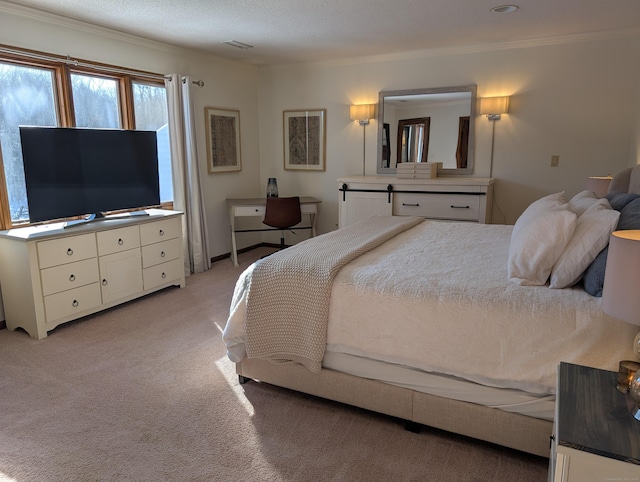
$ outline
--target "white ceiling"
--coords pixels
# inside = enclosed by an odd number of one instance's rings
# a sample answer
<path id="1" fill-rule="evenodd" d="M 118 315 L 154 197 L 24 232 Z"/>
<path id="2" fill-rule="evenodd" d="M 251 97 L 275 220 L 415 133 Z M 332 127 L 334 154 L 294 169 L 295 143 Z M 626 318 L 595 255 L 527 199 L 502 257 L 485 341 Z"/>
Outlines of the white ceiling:
<path id="1" fill-rule="evenodd" d="M 517 0 L 512 2 L 520 7 L 515 13 L 493 14 L 490 9 L 510 0 L 185 0 L 15 0 L 10 3 L 34 8 L 55 14 L 186 48 L 201 50 L 217 55 L 259 65 L 301 62 L 386 54 L 415 50 L 536 39 L 559 36 L 640 28 L 640 0 Z M 235 40 L 254 46 L 248 50 L 227 46 L 223 41 Z"/>

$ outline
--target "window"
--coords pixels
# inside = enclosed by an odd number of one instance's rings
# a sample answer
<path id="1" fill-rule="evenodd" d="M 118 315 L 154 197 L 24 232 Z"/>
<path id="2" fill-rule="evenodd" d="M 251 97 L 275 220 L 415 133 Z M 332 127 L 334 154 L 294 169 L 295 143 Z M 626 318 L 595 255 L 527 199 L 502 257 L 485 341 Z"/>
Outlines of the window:
<path id="1" fill-rule="evenodd" d="M 168 122 L 167 100 L 165 87 L 141 82 L 133 82 L 133 99 L 135 120 L 137 129 L 156 131 L 157 136 L 161 202 L 173 202 L 173 192 Z"/>
<path id="2" fill-rule="evenodd" d="M 159 161 L 161 202 L 170 204 L 173 199 L 166 92 L 162 78 L 148 80 L 149 75 L 125 72 L 115 66 L 112 70 L 104 66 L 83 61 L 79 67 L 77 61 L 70 65 L 62 58 L 50 57 L 46 54 L 34 55 L 25 51 L 25 55 L 0 53 L 0 145 L 4 167 L 4 183 L 0 172 L 0 200 L 8 199 L 8 210 L 0 201 L 0 229 L 7 229 L 14 225 L 28 223 L 29 219 L 19 133 L 19 125 L 153 130 L 157 132 Z"/>
<path id="3" fill-rule="evenodd" d="M 0 190 L 5 188 L 9 202 L 10 219 L 12 223 L 28 222 L 28 213 L 19 130 L 18 125 L 51 126 L 58 126 L 57 113 L 54 88 L 54 72 L 47 69 L 29 67 L 0 63 L 0 144 L 4 166 L 5 186 L 0 186 Z"/>
<path id="4" fill-rule="evenodd" d="M 94 76 L 71 73 L 71 81 L 75 119 L 75 126 L 85 128 L 109 128 L 118 129 L 122 127 L 120 119 L 120 106 L 118 100 L 118 85 L 115 80 Z"/>

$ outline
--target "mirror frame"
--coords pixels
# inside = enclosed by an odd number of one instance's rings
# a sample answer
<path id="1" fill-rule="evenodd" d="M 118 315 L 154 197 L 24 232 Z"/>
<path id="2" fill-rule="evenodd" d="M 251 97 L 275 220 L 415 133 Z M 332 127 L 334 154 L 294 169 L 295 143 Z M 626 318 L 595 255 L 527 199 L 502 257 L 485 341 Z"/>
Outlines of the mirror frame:
<path id="1" fill-rule="evenodd" d="M 378 132 L 377 151 L 377 159 L 376 172 L 379 174 L 396 174 L 396 168 L 392 167 L 386 168 L 382 167 L 383 147 L 382 147 L 384 116 L 384 101 L 386 97 L 448 93 L 471 92 L 471 97 L 467 164 L 467 168 L 446 168 L 438 169 L 438 176 L 465 175 L 470 175 L 473 173 L 475 161 L 475 127 L 477 96 L 477 86 L 474 84 L 459 86 L 414 89 L 379 91 L 377 128 Z"/>

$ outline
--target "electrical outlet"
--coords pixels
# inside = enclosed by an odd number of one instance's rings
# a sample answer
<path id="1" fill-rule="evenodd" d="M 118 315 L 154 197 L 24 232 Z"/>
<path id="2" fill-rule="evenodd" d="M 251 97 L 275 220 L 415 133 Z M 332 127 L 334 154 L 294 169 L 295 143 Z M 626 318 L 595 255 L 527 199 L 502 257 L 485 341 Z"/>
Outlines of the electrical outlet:
<path id="1" fill-rule="evenodd" d="M 553 167 L 558 167 L 559 165 L 559 155 L 552 155 L 551 157 L 551 161 L 550 166 Z"/>

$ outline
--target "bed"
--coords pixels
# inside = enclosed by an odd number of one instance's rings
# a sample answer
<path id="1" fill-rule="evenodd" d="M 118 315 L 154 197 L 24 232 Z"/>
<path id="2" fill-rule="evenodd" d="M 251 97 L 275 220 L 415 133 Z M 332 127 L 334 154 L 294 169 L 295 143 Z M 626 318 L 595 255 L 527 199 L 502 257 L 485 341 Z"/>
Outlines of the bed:
<path id="1" fill-rule="evenodd" d="M 603 314 L 596 286 L 602 281 L 608 234 L 624 221 L 626 229 L 636 228 L 637 215 L 622 216 L 630 208 L 640 209 L 640 167 L 625 170 L 613 179 L 606 201 L 584 192 L 566 200 L 560 192 L 530 205 L 514 226 L 435 221 L 406 217 L 377 217 L 306 241 L 254 263 L 239 277 L 223 337 L 241 382 L 252 379 L 341 402 L 542 456 L 549 456 L 549 442 L 554 417 L 556 368 L 561 361 L 614 370 L 621 359 L 633 359 L 632 342 L 639 328 Z M 608 224 L 605 242 L 601 232 L 597 243 L 590 227 Z M 550 226 L 558 236 L 549 236 Z M 585 240 L 593 241 L 586 250 Z"/>

